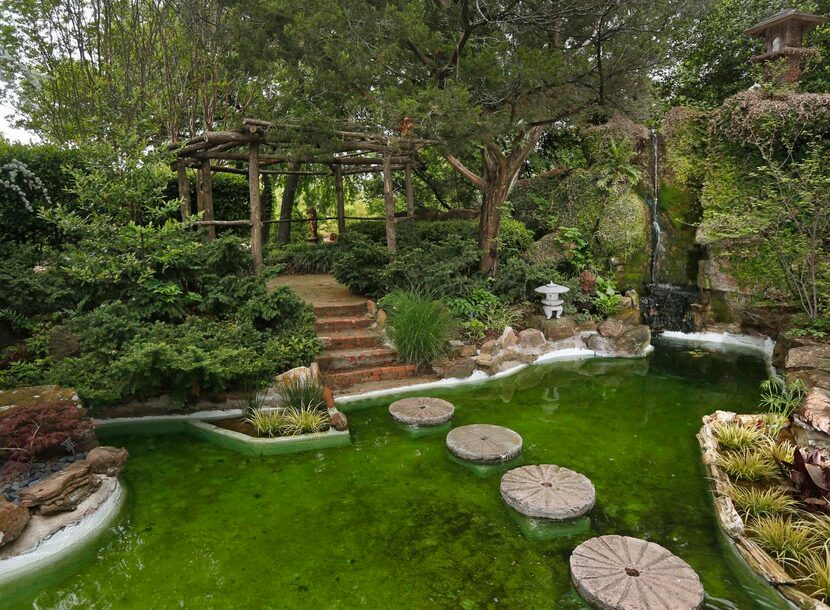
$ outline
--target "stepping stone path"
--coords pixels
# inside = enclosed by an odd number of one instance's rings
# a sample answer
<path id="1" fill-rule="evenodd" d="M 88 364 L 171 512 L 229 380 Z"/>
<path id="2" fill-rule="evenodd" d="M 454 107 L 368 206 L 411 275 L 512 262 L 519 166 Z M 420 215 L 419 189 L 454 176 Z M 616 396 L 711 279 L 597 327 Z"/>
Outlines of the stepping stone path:
<path id="1" fill-rule="evenodd" d="M 573 582 L 580 594 L 597 609 L 604 610 L 696 610 L 703 605 L 704 591 L 699 578 L 689 565 L 660 545 L 643 540 L 619 535 L 608 535 L 587 540 L 576 548 L 570 558 L 570 569 Z"/>
<path id="2" fill-rule="evenodd" d="M 399 400 L 392 403 L 388 409 L 393 419 L 406 424 L 418 426 L 434 426 L 444 424 L 454 416 L 454 406 L 447 401 L 441 399 L 429 397 L 413 397 Z"/>
<path id="3" fill-rule="evenodd" d="M 500 488 L 502 498 L 508 505 L 526 516 L 554 520 L 564 520 L 579 517 L 590 511 L 595 503 L 595 490 L 590 480 L 582 474 L 551 464 L 525 466 L 509 470 L 502 478 Z"/>
<path id="4" fill-rule="evenodd" d="M 487 424 L 474 424 L 455 428 L 446 436 L 446 444 L 449 451 L 455 456 L 464 460 L 477 463 L 490 464 L 507 461 L 520 455 L 522 450 L 522 438 L 518 433 L 505 427 Z"/>

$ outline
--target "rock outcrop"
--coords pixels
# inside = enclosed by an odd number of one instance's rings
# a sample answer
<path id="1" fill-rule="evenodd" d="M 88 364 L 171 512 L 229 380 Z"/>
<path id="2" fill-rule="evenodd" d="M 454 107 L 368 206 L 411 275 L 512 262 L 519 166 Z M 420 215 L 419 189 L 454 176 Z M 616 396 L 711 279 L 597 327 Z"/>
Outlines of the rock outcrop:
<path id="1" fill-rule="evenodd" d="M 18 504 L 8 502 L 0 498 L 0 546 L 5 545 L 17 539 L 23 532 L 30 519 L 30 514 L 28 509 Z"/>
<path id="2" fill-rule="evenodd" d="M 98 488 L 103 476 L 115 477 L 126 462 L 127 456 L 126 450 L 112 447 L 97 447 L 89 452 L 85 459 L 74 463 L 20 492 L 21 505 L 42 515 L 75 510 L 80 503 Z"/>
<path id="3" fill-rule="evenodd" d="M 93 448 L 88 454 L 85 461 L 89 466 L 92 473 L 97 474 L 103 474 L 109 476 L 116 476 L 121 470 L 126 463 L 129 454 L 125 448 L 118 448 L 107 446 Z"/>
<path id="4" fill-rule="evenodd" d="M 793 416 L 794 423 L 793 432 L 799 446 L 807 446 L 830 451 L 830 392 L 814 386 L 808 393 L 802 405 Z"/>

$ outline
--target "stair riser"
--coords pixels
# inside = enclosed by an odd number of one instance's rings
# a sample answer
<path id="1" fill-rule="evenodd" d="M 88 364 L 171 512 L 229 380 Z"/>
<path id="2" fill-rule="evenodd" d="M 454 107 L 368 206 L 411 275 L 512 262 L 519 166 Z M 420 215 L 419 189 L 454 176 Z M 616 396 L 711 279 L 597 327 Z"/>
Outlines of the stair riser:
<path id="1" fill-rule="evenodd" d="M 321 370 L 328 371 L 346 371 L 352 369 L 386 366 L 395 363 L 396 357 L 394 353 L 386 355 L 380 355 L 374 354 L 356 357 L 334 357 L 328 356 L 324 353 L 318 359 Z"/>
<path id="2" fill-rule="evenodd" d="M 364 302 L 364 304 L 320 306 L 314 307 L 314 313 L 316 318 L 337 317 L 346 317 L 366 315 L 368 311 L 367 306 Z"/>
<path id="3" fill-rule="evenodd" d="M 369 328 L 372 322 L 370 318 L 359 318 L 339 320 L 337 319 L 328 320 L 324 318 L 317 320 L 315 324 L 315 328 L 318 334 L 323 334 L 327 332 L 335 332 L 351 330 L 361 330 Z"/>
<path id="4" fill-rule="evenodd" d="M 401 366 L 379 367 L 372 369 L 350 372 L 335 372 L 324 374 L 323 379 L 326 385 L 334 389 L 339 389 L 349 387 L 358 383 L 396 379 L 401 379 L 417 375 L 417 368 L 413 365 L 407 365 Z"/>
<path id="5" fill-rule="evenodd" d="M 362 336 L 352 337 L 332 338 L 323 336 L 322 340 L 326 349 L 344 349 L 367 348 L 374 348 L 380 345 L 379 337 L 375 336 Z"/>

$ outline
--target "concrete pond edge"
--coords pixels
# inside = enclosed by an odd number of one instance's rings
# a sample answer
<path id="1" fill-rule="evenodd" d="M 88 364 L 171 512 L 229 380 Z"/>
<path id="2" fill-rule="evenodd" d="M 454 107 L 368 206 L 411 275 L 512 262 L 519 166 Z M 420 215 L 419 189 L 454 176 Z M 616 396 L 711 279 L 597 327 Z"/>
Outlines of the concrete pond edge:
<path id="1" fill-rule="evenodd" d="M 193 436 L 227 449 L 243 454 L 265 456 L 292 453 L 347 445 L 351 444 L 350 434 L 348 430 L 338 431 L 331 427 L 326 431 L 299 435 L 268 438 L 252 437 L 242 433 L 219 427 L 207 421 L 188 421 L 186 425 L 187 432 Z"/>
<path id="2" fill-rule="evenodd" d="M 796 588 L 796 580 L 788 575 L 784 569 L 762 548 L 755 542 L 744 535 L 744 523 L 727 492 L 730 483 L 727 474 L 717 465 L 717 442 L 714 432 L 715 427 L 727 418 L 731 421 L 736 420 L 742 423 L 756 421 L 763 415 L 753 414 L 738 415 L 717 410 L 714 414 L 704 416 L 703 425 L 696 436 L 701 449 L 703 465 L 713 493 L 713 502 L 718 524 L 730 546 L 745 563 L 753 573 L 794 606 L 802 610 L 830 610 L 830 606 L 804 593 Z"/>

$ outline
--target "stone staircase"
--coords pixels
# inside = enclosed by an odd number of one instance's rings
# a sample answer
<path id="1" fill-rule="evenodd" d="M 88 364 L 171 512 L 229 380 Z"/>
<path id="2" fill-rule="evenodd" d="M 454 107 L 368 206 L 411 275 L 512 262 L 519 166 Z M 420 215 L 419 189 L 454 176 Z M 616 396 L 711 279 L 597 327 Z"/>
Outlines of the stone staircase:
<path id="1" fill-rule="evenodd" d="M 381 381 L 414 377 L 417 373 L 417 366 L 397 363 L 397 354 L 395 350 L 382 344 L 382 335 L 378 328 L 374 318 L 370 315 L 368 301 L 358 304 L 328 305 L 314 306 L 316 331 L 324 344 L 324 351 L 317 359 L 325 384 L 334 390 L 341 390 L 360 383 Z"/>

